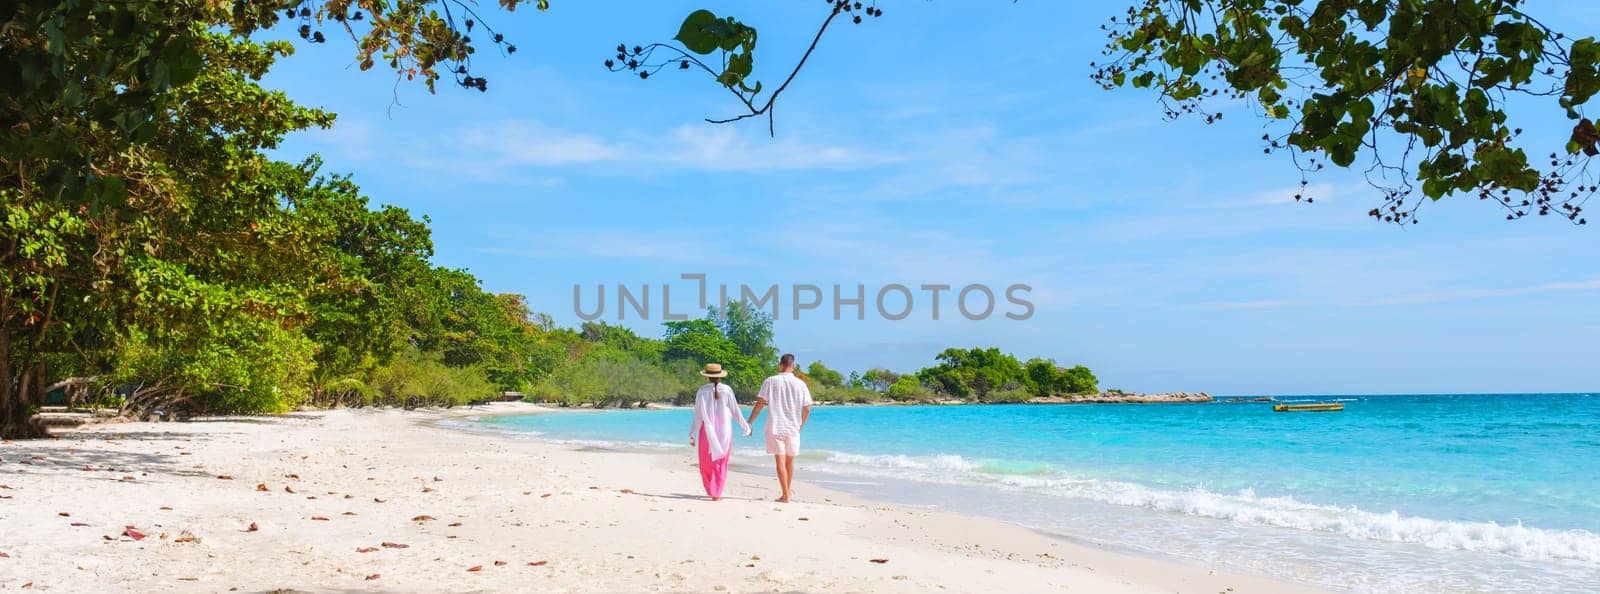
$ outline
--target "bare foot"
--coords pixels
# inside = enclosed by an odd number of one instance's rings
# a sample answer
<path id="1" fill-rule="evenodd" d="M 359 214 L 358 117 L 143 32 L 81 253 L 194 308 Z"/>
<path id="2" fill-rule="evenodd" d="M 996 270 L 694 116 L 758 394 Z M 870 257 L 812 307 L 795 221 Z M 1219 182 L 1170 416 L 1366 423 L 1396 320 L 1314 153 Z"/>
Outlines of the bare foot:
<path id="1" fill-rule="evenodd" d="M 774 500 L 777 502 L 784 503 L 785 503 L 789 502 L 789 497 L 787 496 L 782 496 Z"/>

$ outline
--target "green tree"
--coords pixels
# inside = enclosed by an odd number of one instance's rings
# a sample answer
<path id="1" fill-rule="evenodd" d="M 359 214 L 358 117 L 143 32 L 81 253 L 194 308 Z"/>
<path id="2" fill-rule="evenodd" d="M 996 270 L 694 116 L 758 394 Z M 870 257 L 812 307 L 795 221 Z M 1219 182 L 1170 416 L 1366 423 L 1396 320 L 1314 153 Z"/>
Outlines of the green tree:
<path id="1" fill-rule="evenodd" d="M 1584 225 L 1582 203 L 1597 191 L 1589 160 L 1600 153 L 1600 135 L 1583 108 L 1600 90 L 1600 45 L 1593 36 L 1569 38 L 1526 11 L 1522 0 L 1395 1 L 1387 0 L 1144 0 L 1110 21 L 1105 62 L 1092 63 L 1094 80 L 1107 89 L 1129 86 L 1157 91 L 1170 118 L 1196 113 L 1212 123 L 1222 117 L 1221 107 L 1238 101 L 1275 123 L 1262 138 L 1264 152 L 1287 151 L 1304 176 L 1330 162 L 1339 167 L 1362 167 L 1382 193 L 1382 202 L 1368 214 L 1385 221 L 1414 224 L 1419 206 L 1456 194 L 1468 194 L 1497 203 L 1511 220 L 1531 213 L 1560 216 Z M 1511 112 L 1511 105 L 1531 111 L 1540 107 L 1563 113 L 1574 124 L 1568 137 L 1552 146 L 1529 146 L 1520 137 L 1529 115 Z"/>
<path id="2" fill-rule="evenodd" d="M 1038 396 L 1050 396 L 1060 392 L 1058 367 L 1054 361 L 1037 357 L 1029 360 L 1024 364 L 1025 383 L 1031 393 Z"/>
<path id="3" fill-rule="evenodd" d="M 891 370 L 879 367 L 874 367 L 861 374 L 860 379 L 861 385 L 877 392 L 884 392 L 901 379 L 901 375 Z"/>
<path id="4" fill-rule="evenodd" d="M 1095 394 L 1099 392 L 1097 376 L 1088 368 L 1080 365 L 1062 371 L 1059 382 L 1062 392 L 1069 394 Z"/>
<path id="5" fill-rule="evenodd" d="M 413 335 L 411 341 L 424 351 L 441 353 L 443 364 L 453 367 L 482 366 L 492 382 L 503 390 L 519 391 L 528 389 L 540 371 L 530 361 L 528 351 L 542 331 L 533 321 L 533 315 L 520 295 L 490 293 L 481 289 L 478 279 L 466 271 L 434 268 L 413 285 L 419 299 L 410 318 Z"/>
<path id="6" fill-rule="evenodd" d="M 723 335 L 731 339 L 743 355 L 760 361 L 776 360 L 777 356 L 776 349 L 773 343 L 773 321 L 769 312 L 754 309 L 748 304 L 738 301 L 729 301 L 723 308 L 719 309 L 714 306 L 709 309 L 708 318 L 715 320 Z"/>
<path id="7" fill-rule="evenodd" d="M 31 437 L 43 432 L 29 421 L 29 409 L 39 403 L 48 373 L 41 363 L 53 354 L 72 353 L 110 365 L 118 335 L 137 327 L 144 345 L 159 352 L 203 335 L 222 341 L 199 344 L 209 349 L 269 318 L 291 329 L 305 316 L 303 271 L 316 260 L 296 248 L 300 239 L 280 199 L 298 183 L 292 168 L 263 156 L 286 132 L 332 121 L 324 112 L 302 108 L 253 84 L 288 47 L 281 44 L 254 44 L 204 30 L 190 31 L 181 49 L 170 38 L 151 41 L 144 50 L 193 57 L 195 68 L 144 72 L 145 61 L 118 62 L 117 56 L 138 55 L 139 48 L 104 48 L 95 24 L 46 19 L 31 31 L 17 26 L 39 16 L 15 5 L 16 11 L 0 30 L 0 108 L 0 268 L 0 378 L 0 437 Z M 101 120 L 102 115 L 150 112 L 143 119 Z M 138 2 L 126 10 L 157 10 Z M 74 35 L 96 38 L 87 48 Z"/>
<path id="8" fill-rule="evenodd" d="M 409 344 L 412 330 L 407 319 L 408 303 L 418 298 L 415 289 L 432 268 L 427 261 L 432 255 L 430 232 L 425 223 L 412 218 L 406 210 L 386 205 L 375 212 L 350 178 L 343 176 L 315 177 L 322 162 L 314 158 L 301 165 L 296 174 L 305 179 L 304 190 L 292 192 L 286 197 L 293 210 L 294 224 L 303 230 L 305 245 L 322 250 L 317 259 L 324 264 L 312 270 L 314 277 L 307 297 L 311 315 L 304 332 L 318 345 L 312 382 L 314 391 L 320 395 L 332 384 L 361 379 L 374 367 L 388 362 Z"/>
<path id="9" fill-rule="evenodd" d="M 892 399 L 902 401 L 922 401 L 931 400 L 934 396 L 933 392 L 920 381 L 915 374 L 907 374 L 898 377 L 896 381 L 887 388 L 884 393 Z"/>
<path id="10" fill-rule="evenodd" d="M 814 361 L 806 368 L 806 375 L 807 375 L 821 385 L 829 387 L 839 387 L 844 385 L 844 378 L 842 374 L 836 370 L 830 368 L 820 361 Z"/>
<path id="11" fill-rule="evenodd" d="M 181 342 L 155 341 L 138 328 L 130 328 L 119 337 L 115 351 L 116 370 L 106 377 L 111 383 L 130 387 L 123 411 L 134 418 L 149 420 L 156 411 L 161 411 L 165 420 L 197 411 L 236 413 L 282 413 L 304 401 L 309 394 L 309 372 L 313 366 L 314 344 L 298 332 L 284 329 L 272 320 L 230 312 L 220 314 L 234 317 L 230 323 L 196 327 L 200 332 Z"/>
<path id="12" fill-rule="evenodd" d="M 998 390 L 1021 384 L 1025 381 L 1022 365 L 1016 358 L 992 347 L 966 349 L 950 348 L 940 353 L 936 358 L 938 365 L 918 371 L 918 378 L 942 393 L 962 398 L 975 397 L 981 400 L 992 390 Z"/>
<path id="13" fill-rule="evenodd" d="M 421 406 L 466 404 L 493 396 L 496 389 L 482 369 L 446 365 L 440 352 L 425 352 L 410 346 L 387 364 L 372 371 L 369 389 L 361 391 L 369 403 L 387 402 L 411 408 Z"/>
<path id="14" fill-rule="evenodd" d="M 641 360 L 633 354 L 607 347 L 589 350 L 581 359 L 561 369 L 538 386 L 534 393 L 534 400 L 561 402 L 566 405 L 627 406 L 635 403 L 667 400 L 677 398 L 686 390 L 686 385 L 691 382 L 698 386 L 698 377 L 683 373 L 681 368 L 671 370 Z"/>
<path id="15" fill-rule="evenodd" d="M 765 312 L 757 311 L 737 302 L 729 302 L 725 309 L 710 308 L 705 318 L 664 323 L 666 348 L 663 357 L 666 361 L 687 360 L 702 365 L 706 363 L 720 363 L 730 372 L 725 382 L 739 394 L 752 394 L 766 377 L 776 372 L 776 349 L 772 344 L 772 320 Z"/>
<path id="16" fill-rule="evenodd" d="M 666 343 L 660 340 L 640 336 L 626 327 L 608 324 L 602 321 L 592 321 L 582 323 L 580 331 L 584 339 L 590 342 L 602 344 L 618 350 L 630 353 L 647 362 L 659 362 L 665 353 Z"/>
<path id="17" fill-rule="evenodd" d="M 1031 393 L 1038 396 L 1050 396 L 1068 394 L 1098 393 L 1097 379 L 1090 369 L 1081 365 L 1069 369 L 1060 367 L 1051 359 L 1033 358 L 1024 364 L 1025 385 Z"/>

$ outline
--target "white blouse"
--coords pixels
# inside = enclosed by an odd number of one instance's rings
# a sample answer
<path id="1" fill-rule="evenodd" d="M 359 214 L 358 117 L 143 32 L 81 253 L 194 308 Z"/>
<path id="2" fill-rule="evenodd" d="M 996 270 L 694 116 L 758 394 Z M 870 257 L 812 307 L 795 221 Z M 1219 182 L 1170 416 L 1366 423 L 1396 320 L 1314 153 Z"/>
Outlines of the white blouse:
<path id="1" fill-rule="evenodd" d="M 704 427 L 706 434 L 706 443 L 712 460 L 720 460 L 730 453 L 733 439 L 732 422 L 737 421 L 746 436 L 752 432 L 748 423 L 744 417 L 732 389 L 724 384 L 712 384 L 708 382 L 697 391 L 695 399 L 693 420 L 690 433 L 691 439 L 698 439 L 700 431 Z M 713 386 L 716 387 L 718 397 L 713 395 Z"/>

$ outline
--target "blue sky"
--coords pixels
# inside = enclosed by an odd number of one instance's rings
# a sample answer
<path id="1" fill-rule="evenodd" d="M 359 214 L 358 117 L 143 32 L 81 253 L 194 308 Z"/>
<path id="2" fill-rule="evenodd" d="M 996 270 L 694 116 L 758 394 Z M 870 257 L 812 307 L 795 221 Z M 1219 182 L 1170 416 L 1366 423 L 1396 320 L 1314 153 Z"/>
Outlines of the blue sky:
<path id="1" fill-rule="evenodd" d="M 1600 230 L 1544 219 L 1509 223 L 1490 205 L 1459 197 L 1422 210 L 1422 224 L 1402 230 L 1365 217 L 1380 198 L 1358 175 L 1330 171 L 1311 179 L 1315 205 L 1293 204 L 1300 177 L 1285 158 L 1261 153 L 1262 122 L 1241 105 L 1215 126 L 1196 120 L 1164 121 L 1153 94 L 1101 91 L 1088 81 L 1089 62 L 1099 58 L 1100 23 L 1127 2 L 881 2 L 886 15 L 861 26 L 835 26 L 779 104 L 775 139 L 761 121 L 713 126 L 701 118 L 736 114 L 731 97 L 704 78 L 668 72 L 648 81 L 606 72 L 600 64 L 617 45 L 669 39 L 684 15 L 700 6 L 738 17 L 761 30 L 755 76 L 772 88 L 803 50 L 825 10 L 823 2 L 556 2 L 548 13 L 526 10 L 489 18 L 520 48 L 514 56 L 483 55 L 475 67 L 490 79 L 486 95 L 443 85 L 435 96 L 384 71 L 359 72 L 347 39 L 301 49 L 266 80 L 301 102 L 340 113 L 334 129 L 295 134 L 281 151 L 286 157 L 322 153 L 331 171 L 352 172 L 371 198 L 432 217 L 438 264 L 469 269 L 492 291 L 526 293 L 535 308 L 574 325 L 572 285 L 674 285 L 674 307 L 694 290 L 681 273 L 706 273 L 713 284 L 865 284 L 869 292 L 888 283 L 1030 284 L 1037 311 L 1029 320 L 926 319 L 926 309 L 904 321 L 835 321 L 816 314 L 775 324 L 779 348 L 844 369 L 923 367 L 945 346 L 998 346 L 1023 358 L 1037 355 L 1093 368 L 1108 388 L 1236 393 L 1333 393 L 1575 391 L 1600 389 L 1593 370 L 1600 359 Z M 1531 153 L 1546 154 L 1570 127 L 1553 105 L 1521 111 Z M 1544 21 L 1575 36 L 1595 35 L 1600 19 L 1568 6 L 1541 8 Z M 642 334 L 659 335 L 659 321 L 628 322 Z"/>

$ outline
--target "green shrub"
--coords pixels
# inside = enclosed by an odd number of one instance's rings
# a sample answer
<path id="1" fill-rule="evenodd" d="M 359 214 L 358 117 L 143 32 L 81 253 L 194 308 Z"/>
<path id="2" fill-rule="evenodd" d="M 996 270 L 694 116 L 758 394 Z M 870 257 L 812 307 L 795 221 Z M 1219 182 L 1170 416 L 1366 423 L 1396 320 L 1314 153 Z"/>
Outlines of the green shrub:
<path id="1" fill-rule="evenodd" d="M 830 386 L 818 384 L 813 386 L 813 399 L 820 402 L 847 404 L 860 404 L 877 402 L 883 397 L 879 394 L 864 388 L 849 386 Z"/>
<path id="2" fill-rule="evenodd" d="M 532 395 L 534 400 L 572 405 L 589 404 L 598 406 L 619 405 L 630 405 L 637 402 L 656 402 L 676 399 L 693 389 L 689 385 L 698 386 L 700 377 L 679 371 L 675 373 L 613 349 L 597 348 L 587 353 L 577 361 L 558 370 L 535 387 Z"/>
<path id="3" fill-rule="evenodd" d="M 889 398 L 899 401 L 928 401 L 933 400 L 935 396 L 934 392 L 920 382 L 914 374 L 901 375 L 893 384 L 888 387 L 886 393 Z"/>
<path id="4" fill-rule="evenodd" d="M 475 366 L 463 367 L 452 367 L 444 364 L 442 354 L 436 352 L 426 353 L 410 347 L 388 364 L 374 370 L 367 390 L 362 391 L 363 402 L 367 404 L 386 404 L 410 406 L 443 405 L 459 405 L 487 399 L 498 393 L 497 388 L 489 381 L 485 372 Z"/>
<path id="5" fill-rule="evenodd" d="M 1020 387 L 1008 387 L 998 390 L 991 390 L 985 396 L 983 401 L 987 403 L 1028 403 L 1033 396 L 1027 389 Z"/>

